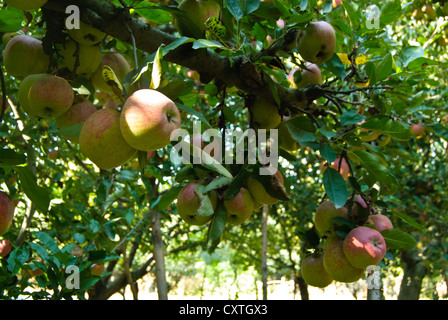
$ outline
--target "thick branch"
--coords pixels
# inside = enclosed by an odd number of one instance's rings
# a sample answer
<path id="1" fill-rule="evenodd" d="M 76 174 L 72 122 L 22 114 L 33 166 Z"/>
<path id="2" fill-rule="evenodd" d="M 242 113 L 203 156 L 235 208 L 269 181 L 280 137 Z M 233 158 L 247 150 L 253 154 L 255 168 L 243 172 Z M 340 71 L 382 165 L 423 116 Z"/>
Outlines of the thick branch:
<path id="1" fill-rule="evenodd" d="M 80 8 L 81 20 L 125 43 L 133 44 L 134 40 L 137 48 L 148 53 L 153 53 L 162 45 L 168 45 L 179 38 L 152 27 L 135 18 L 130 17 L 124 8 L 117 7 L 107 1 L 101 0 L 49 0 L 45 6 L 45 8 L 65 13 L 65 8 L 69 5 L 76 5 Z M 184 44 L 166 54 L 164 60 L 207 74 L 230 86 L 234 86 L 243 91 L 273 101 L 273 95 L 267 79 L 261 78 L 262 82 L 255 85 L 252 80 L 255 76 L 244 71 L 248 69 L 241 66 L 249 61 L 242 56 L 230 58 L 218 55 L 208 50 L 193 50 L 191 44 Z M 286 88 L 278 84 L 274 84 L 277 93 L 281 101 L 282 108 L 291 106 L 306 109 L 308 100 L 303 89 L 298 90 Z M 250 67 L 251 71 L 256 69 Z"/>

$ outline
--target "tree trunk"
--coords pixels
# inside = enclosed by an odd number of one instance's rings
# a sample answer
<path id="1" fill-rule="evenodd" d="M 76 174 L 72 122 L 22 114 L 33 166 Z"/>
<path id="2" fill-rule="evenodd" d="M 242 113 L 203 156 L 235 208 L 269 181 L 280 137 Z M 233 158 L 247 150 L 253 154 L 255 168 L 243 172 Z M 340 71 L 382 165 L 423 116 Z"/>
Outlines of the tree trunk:
<path id="1" fill-rule="evenodd" d="M 160 213 L 153 211 L 151 214 L 151 227 L 153 247 L 153 254 L 155 262 L 155 270 L 156 282 L 159 300 L 168 300 L 168 288 L 166 278 L 165 262 L 164 245 L 161 233 Z"/>
<path id="2" fill-rule="evenodd" d="M 302 277 L 296 274 L 294 277 L 295 288 L 299 287 L 299 291 L 301 296 L 301 300 L 309 300 L 308 286 Z"/>
<path id="3" fill-rule="evenodd" d="M 262 233 L 262 240 L 261 261 L 261 265 L 262 287 L 262 298 L 263 300 L 267 300 L 267 279 L 268 275 L 267 262 L 267 248 L 268 244 L 267 229 L 267 219 L 269 207 L 268 205 L 264 205 L 262 211 L 262 221 L 261 225 Z"/>
<path id="4" fill-rule="evenodd" d="M 398 297 L 398 300 L 418 300 L 420 293 L 422 285 L 422 281 L 426 274 L 427 268 L 423 263 L 422 259 L 418 257 L 417 250 L 413 250 L 409 252 L 404 251 L 402 254 L 402 260 L 405 264 L 404 268 L 404 275 L 401 283 L 400 290 Z"/>

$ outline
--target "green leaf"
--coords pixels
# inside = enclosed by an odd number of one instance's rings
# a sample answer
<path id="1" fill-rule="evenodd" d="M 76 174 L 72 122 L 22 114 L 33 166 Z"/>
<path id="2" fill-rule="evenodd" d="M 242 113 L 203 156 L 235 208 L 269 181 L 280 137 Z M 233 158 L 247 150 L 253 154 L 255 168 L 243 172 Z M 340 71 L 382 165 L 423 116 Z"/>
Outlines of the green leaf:
<path id="1" fill-rule="evenodd" d="M 3 149 L 1 150 L 0 151 L 0 165 L 15 166 L 20 165 L 26 163 L 26 156 L 23 154 L 18 153 L 13 150 L 7 149 Z"/>
<path id="2" fill-rule="evenodd" d="M 408 47 L 404 49 L 403 50 L 401 57 L 402 61 L 404 67 L 407 67 L 410 62 L 416 59 L 424 56 L 424 49 L 421 47 L 411 46 L 413 47 Z"/>
<path id="3" fill-rule="evenodd" d="M 48 189 L 38 186 L 37 183 L 36 178 L 32 172 L 28 167 L 17 167 L 15 169 L 18 173 L 21 188 L 30 200 L 35 204 L 37 209 L 43 213 L 47 213 L 49 207 L 50 201 L 50 193 Z"/>
<path id="4" fill-rule="evenodd" d="M 73 239 L 80 244 L 83 244 L 86 240 L 86 239 L 83 234 L 78 233 L 74 233 L 73 235 Z"/>
<path id="5" fill-rule="evenodd" d="M 169 190 L 160 196 L 160 200 L 157 204 L 155 208 L 162 211 L 167 209 L 170 204 L 176 199 L 179 193 L 183 187 L 182 185 L 175 185 L 177 186 L 172 186 Z"/>
<path id="6" fill-rule="evenodd" d="M 335 53 L 332 57 L 331 59 L 324 63 L 325 68 L 327 69 L 337 77 L 344 81 L 346 74 L 345 68 L 342 62 L 337 54 Z"/>
<path id="7" fill-rule="evenodd" d="M 38 232 L 32 232 L 32 234 L 44 244 L 53 254 L 59 252 L 60 250 L 57 244 L 54 240 L 48 233 L 40 231 L 36 231 Z"/>
<path id="8" fill-rule="evenodd" d="M 352 109 L 343 113 L 339 118 L 341 126 L 357 124 L 358 123 L 365 119 L 366 117 L 358 113 L 358 111 L 354 109 Z"/>
<path id="9" fill-rule="evenodd" d="M 394 229 L 388 229 L 381 231 L 381 233 L 385 240 L 388 247 L 395 249 L 404 250 L 406 251 L 412 249 L 416 244 L 417 243 L 414 237 L 407 233 L 401 230 L 393 228 Z"/>
<path id="10" fill-rule="evenodd" d="M 240 1 L 238 0 L 224 0 L 224 2 L 226 6 L 229 11 L 234 17 L 238 22 L 244 15 L 243 11 L 240 6 Z"/>
<path id="11" fill-rule="evenodd" d="M 209 227 L 208 237 L 208 241 L 212 243 L 213 246 L 216 246 L 220 239 L 222 234 L 224 231 L 227 220 L 227 213 L 222 202 L 218 202 L 217 209 L 216 207 L 215 213 Z"/>
<path id="12" fill-rule="evenodd" d="M 286 121 L 285 123 L 294 140 L 295 140 L 301 145 L 307 145 L 307 143 L 316 141 L 316 137 L 315 132 L 316 132 L 316 128 L 314 124 L 308 117 L 304 116 L 296 116 Z"/>
<path id="13" fill-rule="evenodd" d="M 201 120 L 201 123 L 205 124 L 210 128 L 212 128 L 210 124 L 206 118 L 205 118 L 203 113 L 197 111 L 189 107 L 184 105 L 177 102 L 175 102 L 176 106 L 180 109 L 191 114 L 195 116 L 200 120 Z"/>
<path id="14" fill-rule="evenodd" d="M 439 123 L 434 123 L 430 125 L 428 125 L 428 128 L 432 129 L 436 135 L 440 136 L 442 138 L 447 141 L 448 141 L 448 128 Z"/>
<path id="15" fill-rule="evenodd" d="M 350 19 L 352 26 L 352 27 L 354 30 L 358 29 L 360 23 L 360 19 L 359 16 L 354 7 L 350 1 L 343 1 L 342 4 L 346 11 Z"/>
<path id="16" fill-rule="evenodd" d="M 101 228 L 101 226 L 99 222 L 94 219 L 91 219 L 89 223 L 89 227 L 92 232 L 94 233 L 98 232 Z"/>
<path id="17" fill-rule="evenodd" d="M 419 230 L 423 230 L 424 228 L 424 226 L 408 215 L 403 212 L 396 211 L 392 211 L 392 213 L 400 218 L 407 223 L 413 227 L 414 227 Z"/>
<path id="18" fill-rule="evenodd" d="M 362 128 L 376 130 L 384 134 L 390 135 L 393 138 L 400 141 L 406 141 L 410 139 L 411 135 L 409 129 L 409 125 L 405 123 L 400 121 L 396 121 L 387 116 L 374 116 L 369 118 L 366 122 L 362 124 Z"/>
<path id="19" fill-rule="evenodd" d="M 171 43 L 163 48 L 163 55 L 165 55 L 169 53 L 171 51 L 176 49 L 180 46 L 184 44 L 193 42 L 196 41 L 192 38 L 186 37 L 184 36 L 180 38 Z"/>
<path id="20" fill-rule="evenodd" d="M 73 125 L 64 127 L 60 127 L 59 130 L 62 134 L 71 137 L 75 137 L 79 136 L 82 128 L 84 124 L 84 122 Z"/>
<path id="21" fill-rule="evenodd" d="M 193 49 L 208 48 L 213 48 L 228 49 L 219 42 L 215 40 L 199 39 L 195 41 L 194 42 L 192 47 Z"/>
<path id="22" fill-rule="evenodd" d="M 0 33 L 13 32 L 14 32 L 21 29 L 22 27 L 22 22 L 24 18 L 24 13 L 22 10 L 16 9 L 10 6 L 9 6 L 4 9 L 2 8 L 0 11 Z"/>
<path id="23" fill-rule="evenodd" d="M 214 209 L 210 199 L 206 191 L 205 190 L 206 187 L 203 185 L 199 185 L 195 187 L 195 192 L 198 197 L 199 197 L 200 201 L 200 206 L 197 211 L 195 215 L 202 216 L 210 216 L 214 214 Z"/>
<path id="24" fill-rule="evenodd" d="M 161 63 L 163 55 L 162 52 L 162 47 L 163 46 L 159 47 L 156 53 L 154 58 L 152 71 L 150 88 L 152 89 L 156 89 L 160 86 L 162 75 L 162 65 Z"/>
<path id="25" fill-rule="evenodd" d="M 337 156 L 337 152 L 329 145 L 325 144 L 321 144 L 320 147 L 320 153 L 322 157 L 330 163 L 331 163 L 336 160 Z"/>
<path id="26" fill-rule="evenodd" d="M 204 190 L 204 192 L 208 192 L 212 190 L 218 189 L 228 185 L 233 181 L 233 179 L 226 177 L 220 177 L 216 178 L 209 183 Z"/>
<path id="27" fill-rule="evenodd" d="M 376 73 L 376 79 L 377 81 L 381 81 L 389 77 L 392 72 L 393 68 L 393 58 L 391 53 L 389 52 L 380 62 L 377 66 L 375 73 Z"/>
<path id="28" fill-rule="evenodd" d="M 143 2 L 143 1 L 139 3 L 137 7 L 135 7 L 135 11 L 140 15 L 146 19 L 152 22 L 159 24 L 166 24 L 171 22 L 172 20 L 172 15 L 163 8 L 162 8 L 155 4 L 150 2 Z"/>
<path id="29" fill-rule="evenodd" d="M 329 198 L 334 204 L 336 208 L 340 208 L 344 206 L 348 199 L 348 195 L 347 186 L 345 181 L 341 174 L 336 170 L 330 167 L 328 167 L 325 171 L 323 175 L 323 182 L 325 190 Z"/>

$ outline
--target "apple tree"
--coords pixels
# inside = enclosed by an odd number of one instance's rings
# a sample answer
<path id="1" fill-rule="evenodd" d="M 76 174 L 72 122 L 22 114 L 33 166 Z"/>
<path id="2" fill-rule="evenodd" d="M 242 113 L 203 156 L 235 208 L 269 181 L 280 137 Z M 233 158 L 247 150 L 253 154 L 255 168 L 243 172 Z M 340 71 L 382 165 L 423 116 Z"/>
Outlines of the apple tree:
<path id="1" fill-rule="evenodd" d="M 83 0 L 11 1 L 0 1 L 0 31 L 2 35 L 2 63 L 0 179 L 8 201 L 0 206 L 0 228 L 5 225 L 3 218 L 13 202 L 16 215 L 2 236 L 13 244 L 0 265 L 1 298 L 11 298 L 28 295 L 35 299 L 105 299 L 129 286 L 135 299 L 138 295 L 137 280 L 149 273 L 154 274 L 159 299 L 168 299 L 170 275 L 164 260 L 177 258 L 181 252 L 213 251 L 227 241 L 235 251 L 236 263 L 266 270 L 266 258 L 273 259 L 275 268 L 293 276 L 304 299 L 307 285 L 316 285 L 312 277 L 330 276 L 330 281 L 353 282 L 363 278 L 368 267 L 376 264 L 385 271 L 406 263 L 426 229 L 408 210 L 419 203 L 405 190 L 422 176 L 436 178 L 446 154 L 446 74 L 439 71 L 447 66 L 444 47 L 447 7 L 441 1 L 429 6 L 416 1 L 365 1 L 227 0 L 142 1 L 138 0 Z M 378 254 L 373 258 L 352 248 L 358 240 Z M 320 271 L 310 277 L 303 262 L 310 256 L 316 257 L 311 272 Z M 443 228 L 447 217 L 438 217 L 429 227 Z M 374 222 L 380 215 L 393 224 L 385 228 Z M 437 249 L 446 253 L 442 237 Z M 444 263 L 433 266 L 446 272 Z M 433 212 L 441 206 L 431 201 Z M 419 167 L 419 176 L 408 172 Z M 429 39 L 421 39 L 422 29 Z M 425 157 L 415 156 L 423 149 Z"/>

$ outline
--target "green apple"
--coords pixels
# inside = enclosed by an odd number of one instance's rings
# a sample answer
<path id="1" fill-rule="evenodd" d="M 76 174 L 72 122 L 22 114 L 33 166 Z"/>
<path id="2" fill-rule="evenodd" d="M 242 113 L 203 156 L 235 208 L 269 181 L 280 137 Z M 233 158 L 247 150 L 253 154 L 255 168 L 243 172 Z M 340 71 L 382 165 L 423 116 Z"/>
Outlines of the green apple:
<path id="1" fill-rule="evenodd" d="M 250 106 L 250 111 L 249 115 L 253 125 L 253 128 L 257 130 L 260 129 L 264 129 L 268 130 L 276 128 L 281 123 L 282 119 L 278 111 L 278 107 L 275 103 L 259 97 L 255 97 L 254 101 Z"/>
<path id="2" fill-rule="evenodd" d="M 20 35 L 20 33 L 16 32 L 6 32 L 8 33 L 4 33 L 2 37 L 2 43 L 5 45 L 13 38 L 18 35 Z"/>
<path id="3" fill-rule="evenodd" d="M 1 257 L 5 257 L 11 252 L 12 248 L 11 242 L 9 240 L 5 239 L 4 238 L 1 242 L 0 240 L 0 255 Z"/>
<path id="4" fill-rule="evenodd" d="M 343 246 L 343 241 L 338 241 L 333 244 L 325 250 L 323 257 L 323 264 L 326 271 L 331 278 L 337 281 L 342 282 L 349 283 L 357 281 L 361 278 L 365 270 L 355 267 L 349 263 L 344 253 Z"/>
<path id="5" fill-rule="evenodd" d="M 376 265 L 383 259 L 386 253 L 386 244 L 384 238 L 379 231 L 365 226 L 358 226 L 350 231 L 344 239 L 343 244 L 343 251 L 347 259 L 351 265 L 357 268 L 364 269 L 371 265 Z"/>
<path id="6" fill-rule="evenodd" d="M 279 146 L 280 148 L 290 152 L 294 152 L 298 150 L 300 148 L 300 144 L 293 138 L 287 126 L 286 125 L 286 121 L 288 121 L 290 117 L 284 117 L 280 124 L 275 128 L 278 130 L 278 140 Z"/>
<path id="7" fill-rule="evenodd" d="M 96 71 L 101 61 L 102 54 L 101 49 L 98 45 L 90 46 L 83 45 L 78 43 L 73 40 L 68 40 L 64 45 L 61 51 L 61 55 L 63 59 L 63 63 L 62 66 L 67 68 L 69 71 L 73 72 L 78 75 L 87 75 L 91 74 Z"/>
<path id="8" fill-rule="evenodd" d="M 68 34 L 73 40 L 82 45 L 89 46 L 97 45 L 103 40 L 106 35 L 107 34 L 81 21 L 79 29 L 67 29 Z"/>
<path id="9" fill-rule="evenodd" d="M 322 86 L 322 76 L 321 72 L 319 68 L 316 64 L 310 63 L 305 63 L 305 67 L 303 69 L 295 68 L 292 69 L 288 76 L 288 79 L 292 88 L 298 89 L 299 88 L 303 88 L 307 86 L 317 84 Z"/>
<path id="10" fill-rule="evenodd" d="M 212 219 L 213 215 L 202 215 L 198 214 L 198 210 L 199 210 L 202 204 L 201 199 L 195 190 L 200 184 L 199 182 L 192 182 L 183 187 L 178 195 L 177 200 L 177 209 L 180 216 L 185 222 L 191 225 L 196 225 L 200 226 L 205 224 Z M 207 208 L 210 210 L 215 210 L 217 205 L 217 197 L 216 193 L 213 189 L 208 195 L 212 208 Z"/>
<path id="11" fill-rule="evenodd" d="M 29 116 L 33 116 L 34 117 L 33 111 L 30 106 L 29 99 L 29 92 L 32 85 L 38 80 L 45 77 L 50 76 L 49 74 L 33 74 L 28 76 L 20 83 L 17 96 L 21 107 Z"/>
<path id="12" fill-rule="evenodd" d="M 347 208 L 343 207 L 337 209 L 331 201 L 328 200 L 321 203 L 317 209 L 314 215 L 314 222 L 316 229 L 320 234 L 328 237 L 336 235 L 335 228 L 334 230 L 335 225 L 332 219 L 337 217 L 348 218 L 348 212 Z"/>
<path id="13" fill-rule="evenodd" d="M 15 203 L 5 192 L 1 191 L 0 192 L 0 235 L 2 235 L 6 233 L 10 227 L 12 223 L 16 204 Z"/>
<path id="14" fill-rule="evenodd" d="M 184 0 L 179 4 L 178 9 L 179 9 L 186 13 L 186 15 L 182 15 L 176 16 L 175 25 L 180 35 L 195 38 L 203 38 L 205 34 L 206 26 L 206 22 L 208 18 L 213 17 L 219 18 L 220 12 L 220 7 L 218 3 L 214 0 Z"/>
<path id="15" fill-rule="evenodd" d="M 114 72 L 118 79 L 122 82 L 127 73 L 129 73 L 131 70 L 130 66 L 124 56 L 119 53 L 115 52 L 107 52 L 102 56 L 100 64 L 96 71 L 92 74 L 91 81 L 95 88 L 97 90 L 110 93 L 114 93 L 111 87 L 105 81 L 102 74 L 104 66 L 109 66 Z"/>
<path id="16" fill-rule="evenodd" d="M 122 133 L 125 141 L 135 149 L 145 151 L 153 151 L 165 147 L 171 140 L 170 136 L 173 131 L 180 128 L 181 120 L 181 116 L 177 107 L 173 101 L 163 94 L 155 90 L 149 89 L 141 89 L 133 93 L 126 101 L 122 109 L 120 123 Z"/>
<path id="17" fill-rule="evenodd" d="M 328 22 L 322 21 L 318 21 L 316 22 L 311 22 L 306 28 L 298 37 L 296 41 L 298 53 L 301 55 L 304 60 L 316 64 L 321 64 L 331 59 L 335 51 L 336 43 L 336 36 L 334 28 Z"/>
<path id="18" fill-rule="evenodd" d="M 62 128 L 69 127 L 84 123 L 88 118 L 92 114 L 97 110 L 94 104 L 90 100 L 86 100 L 74 104 L 64 113 L 56 118 L 56 128 Z M 65 138 L 70 141 L 77 143 L 79 142 L 79 135 L 74 135 L 60 134 Z"/>
<path id="19" fill-rule="evenodd" d="M 22 10 L 32 10 L 40 8 L 49 0 L 4 0 L 5 3 L 14 8 Z"/>
<path id="20" fill-rule="evenodd" d="M 230 199 L 224 200 L 224 206 L 227 212 L 227 223 L 235 225 L 239 225 L 243 223 L 248 220 L 254 210 L 254 201 L 250 193 L 246 188 L 242 187 L 238 193 L 234 197 Z"/>
<path id="21" fill-rule="evenodd" d="M 278 203 L 279 199 L 272 197 L 266 190 L 261 182 L 255 178 L 254 179 L 251 175 L 247 180 L 246 184 L 249 191 L 255 203 L 260 204 L 265 204 L 272 205 Z M 272 177 L 274 183 L 279 183 L 283 184 L 284 181 L 281 172 L 276 169 L 275 173 Z"/>
<path id="22" fill-rule="evenodd" d="M 79 138 L 79 145 L 82 152 L 94 163 L 102 170 L 112 169 L 122 165 L 132 158 L 135 154 L 136 150 L 127 144 L 121 133 L 120 126 L 120 115 L 119 111 L 109 108 L 105 108 L 96 111 L 86 120 L 81 130 Z"/>
<path id="23" fill-rule="evenodd" d="M 326 287 L 334 281 L 328 274 L 324 267 L 323 262 L 323 256 L 319 254 L 314 254 L 305 257 L 301 263 L 301 273 L 302 277 L 307 284 L 311 286 L 316 287 L 322 288 Z"/>
<path id="24" fill-rule="evenodd" d="M 30 36 L 24 35 L 17 35 L 8 41 L 3 52 L 3 59 L 6 72 L 10 75 L 22 79 L 31 74 L 46 73 L 50 63 L 49 56 L 45 54 L 41 41 Z"/>

